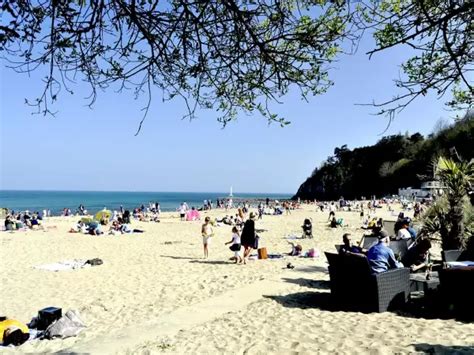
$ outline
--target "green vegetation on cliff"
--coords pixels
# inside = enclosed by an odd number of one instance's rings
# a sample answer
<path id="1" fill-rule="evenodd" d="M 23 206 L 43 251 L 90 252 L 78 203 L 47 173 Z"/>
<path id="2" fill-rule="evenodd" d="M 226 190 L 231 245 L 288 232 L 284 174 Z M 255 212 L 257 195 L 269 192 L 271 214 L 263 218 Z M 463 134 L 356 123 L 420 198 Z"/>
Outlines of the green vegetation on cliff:
<path id="1" fill-rule="evenodd" d="M 369 197 L 373 195 L 380 196 L 397 193 L 399 187 L 418 187 L 423 180 L 433 175 L 433 159 L 439 156 L 451 156 L 454 152 L 453 148 L 462 159 L 468 160 L 474 157 L 474 115 L 469 114 L 463 119 L 457 121 L 452 125 L 430 135 L 426 138 L 418 133 L 412 134 L 385 136 L 374 145 L 351 150 L 345 145 L 334 149 L 334 156 L 331 156 L 312 172 L 311 176 L 300 186 L 294 198 L 328 200 L 337 199 L 342 196 L 348 199 L 360 198 L 362 196 Z"/>

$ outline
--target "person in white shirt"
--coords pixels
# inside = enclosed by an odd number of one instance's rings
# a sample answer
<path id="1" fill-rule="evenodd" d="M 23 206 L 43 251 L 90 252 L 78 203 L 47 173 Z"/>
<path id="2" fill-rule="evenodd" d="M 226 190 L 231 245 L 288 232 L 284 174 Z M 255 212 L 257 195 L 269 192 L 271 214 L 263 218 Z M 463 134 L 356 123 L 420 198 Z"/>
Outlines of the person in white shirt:
<path id="1" fill-rule="evenodd" d="M 184 221 L 185 220 L 185 216 L 187 209 L 187 205 L 184 203 L 182 203 L 178 209 L 179 213 L 180 213 L 180 217 L 181 221 Z"/>
<path id="2" fill-rule="evenodd" d="M 413 238 L 408 230 L 408 223 L 404 222 L 404 223 L 399 230 L 396 237 L 397 240 L 410 240 Z"/>
<path id="3" fill-rule="evenodd" d="M 241 239 L 238 228 L 234 226 L 232 229 L 232 239 L 228 242 L 225 243 L 225 245 L 231 244 L 231 246 L 229 247 L 231 251 L 234 251 L 234 257 L 231 259 L 235 259 L 235 263 L 237 264 L 241 264 L 243 260 L 240 254 L 241 246 Z"/>

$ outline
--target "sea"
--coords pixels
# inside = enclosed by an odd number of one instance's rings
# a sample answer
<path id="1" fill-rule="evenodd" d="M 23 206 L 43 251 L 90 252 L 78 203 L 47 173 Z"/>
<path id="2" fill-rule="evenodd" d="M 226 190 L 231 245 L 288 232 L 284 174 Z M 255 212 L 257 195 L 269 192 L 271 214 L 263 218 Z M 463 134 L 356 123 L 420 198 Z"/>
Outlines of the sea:
<path id="1" fill-rule="evenodd" d="M 175 211 L 182 202 L 186 202 L 189 207 L 195 206 L 197 208 L 202 206 L 205 200 L 211 200 L 215 207 L 216 199 L 228 198 L 229 193 L 209 192 L 127 192 L 97 191 L 34 191 L 0 190 L 0 208 L 6 208 L 16 211 L 37 211 L 50 210 L 52 215 L 60 215 L 64 208 L 69 208 L 74 214 L 81 203 L 89 212 L 94 213 L 105 208 L 111 210 L 119 210 L 121 205 L 126 209 L 131 210 L 142 205 L 148 207 L 150 202 L 154 203 L 159 202 L 162 211 Z M 260 193 L 233 193 L 233 202 L 249 200 L 272 199 L 282 200 L 291 198 L 292 194 Z"/>

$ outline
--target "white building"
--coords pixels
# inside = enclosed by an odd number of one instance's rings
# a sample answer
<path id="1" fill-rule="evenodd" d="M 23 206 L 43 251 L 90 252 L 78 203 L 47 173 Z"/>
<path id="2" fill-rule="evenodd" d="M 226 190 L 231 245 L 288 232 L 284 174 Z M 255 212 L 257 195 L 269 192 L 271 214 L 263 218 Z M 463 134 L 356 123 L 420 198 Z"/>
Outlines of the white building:
<path id="1" fill-rule="evenodd" d="M 398 195 L 403 198 L 409 199 L 418 198 L 425 198 L 442 195 L 444 187 L 442 185 L 439 181 L 428 181 L 422 183 L 420 189 L 415 189 L 410 187 L 404 188 L 398 188 Z"/>

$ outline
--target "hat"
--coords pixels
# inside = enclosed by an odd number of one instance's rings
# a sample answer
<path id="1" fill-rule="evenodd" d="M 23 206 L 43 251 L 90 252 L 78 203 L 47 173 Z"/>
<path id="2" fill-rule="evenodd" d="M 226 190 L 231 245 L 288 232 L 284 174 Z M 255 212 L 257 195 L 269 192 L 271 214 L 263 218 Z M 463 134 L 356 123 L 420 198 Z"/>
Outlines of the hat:
<path id="1" fill-rule="evenodd" d="M 402 222 L 404 224 L 410 224 L 411 223 L 411 219 L 407 217 L 408 218 L 404 218 Z"/>
<path id="2" fill-rule="evenodd" d="M 254 212 L 251 212 L 249 216 L 250 219 L 254 219 L 256 216 Z"/>
<path id="3" fill-rule="evenodd" d="M 383 238 L 389 237 L 389 233 L 385 230 L 381 230 L 378 235 L 378 239 L 380 240 L 381 239 L 385 239 Z"/>

